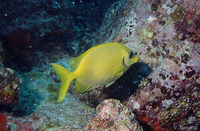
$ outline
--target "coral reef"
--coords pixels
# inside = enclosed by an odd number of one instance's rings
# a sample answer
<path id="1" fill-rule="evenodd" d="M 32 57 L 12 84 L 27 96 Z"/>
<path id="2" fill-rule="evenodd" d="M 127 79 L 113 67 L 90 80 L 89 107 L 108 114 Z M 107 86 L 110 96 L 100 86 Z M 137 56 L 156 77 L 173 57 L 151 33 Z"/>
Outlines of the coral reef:
<path id="1" fill-rule="evenodd" d="M 0 94 L 1 92 L 0 101 L 1 108 L 5 107 L 12 108 L 18 104 L 18 97 L 19 87 L 21 83 L 22 85 L 22 79 L 14 73 L 14 71 L 10 68 L 1 68 L 0 77 Z"/>
<path id="2" fill-rule="evenodd" d="M 82 52 L 94 45 L 113 41 L 121 43 L 127 46 L 140 57 L 141 62 L 135 64 L 119 79 L 108 88 L 101 87 L 84 94 L 77 94 L 74 88 L 70 88 L 69 93 L 65 100 L 59 104 L 55 103 L 59 85 L 59 81 L 56 76 L 49 67 L 45 67 L 35 69 L 31 72 L 25 73 L 22 77 L 24 82 L 20 88 L 18 106 L 14 108 L 14 113 L 6 113 L 7 121 L 17 126 L 17 128 L 37 129 L 60 130 L 64 129 L 69 130 L 90 130 L 98 128 L 107 130 L 111 129 L 128 130 L 152 130 L 156 131 L 177 130 L 200 130 L 200 71 L 200 0 L 137 0 L 122 0 L 115 3 L 111 6 L 105 6 L 105 19 L 97 20 L 104 14 L 98 15 L 94 7 L 99 7 L 101 12 L 104 8 L 103 3 L 97 0 L 82 1 L 57 1 L 53 0 L 49 1 L 31 1 L 32 5 L 21 3 L 30 1 L 26 0 L 20 1 L 3 1 L 1 5 L 2 18 L 1 25 L 3 29 L 0 34 L 1 40 L 5 40 L 6 35 L 8 40 L 2 42 L 5 49 L 1 49 L 2 41 L 0 44 L 0 52 L 9 56 L 6 52 L 12 53 L 11 50 L 16 49 L 13 53 L 15 57 L 14 59 L 8 59 L 4 56 L 5 60 L 20 60 L 31 65 L 29 62 L 32 56 L 36 55 L 41 59 L 46 59 L 45 64 L 52 62 L 62 62 L 69 58 Z M 14 81 L 14 84 L 5 82 L 3 87 L 15 88 L 16 84 L 20 85 L 20 78 L 15 81 L 15 77 L 10 68 L 4 69 L 2 65 L 0 66 L 3 71 L 0 76 L 3 81 L 8 75 L 10 81 Z M 95 107 L 101 102 L 97 109 L 97 114 L 90 123 L 86 123 L 94 117 L 95 110 L 84 103 L 86 103 Z M 20 12 L 30 7 L 34 7 L 35 11 L 28 10 L 22 17 Z M 21 51 L 22 55 L 18 59 L 15 55 Z M 80 11 L 85 7 L 91 7 L 86 11 Z M 117 100 L 112 99 L 104 100 L 110 98 L 120 99 L 121 103 Z M 24 117 L 13 116 L 17 114 Z M 5 42 L 9 43 L 8 49 Z M 9 8 L 17 11 L 10 11 Z M 98 25 L 102 22 L 102 27 Z M 1 91 L 6 91 L 2 87 Z M 15 29 L 19 26 L 20 30 Z M 22 127 L 23 123 L 26 127 Z"/>
<path id="3" fill-rule="evenodd" d="M 108 99 L 106 100 L 102 101 L 100 105 L 97 108 L 97 114 L 93 119 L 93 120 L 88 123 L 86 127 L 85 126 L 83 130 L 85 131 L 102 130 L 107 131 L 111 130 L 122 131 L 144 131 L 135 119 L 135 115 L 126 107 L 121 104 L 118 100 L 112 99 Z"/>
<path id="4" fill-rule="evenodd" d="M 118 80 L 109 88 L 102 87 L 82 95 L 74 93 L 73 90 L 71 92 L 90 104 L 94 106 L 97 106 L 99 102 L 107 98 L 116 98 L 121 100 L 123 104 L 127 105 L 136 115 L 138 120 L 144 129 L 157 130 L 198 130 L 199 126 L 199 92 L 199 80 L 200 68 L 198 63 L 200 62 L 200 51 L 198 31 L 198 24 L 197 15 L 198 17 L 199 0 L 195 6 L 193 0 L 190 4 L 186 1 L 156 1 L 147 0 L 143 1 L 129 1 L 130 3 L 123 1 L 116 3 L 114 8 L 112 6 L 106 15 L 102 26 L 99 30 L 99 37 L 97 38 L 97 42 L 102 43 L 109 41 L 116 41 L 125 44 L 139 55 L 142 62 L 147 63 L 149 68 L 139 68 L 140 66 L 136 65 Z M 144 72 L 147 71 L 148 73 L 140 78 L 138 74 Z M 189 15 L 196 16 L 189 18 Z M 136 69 L 141 70 L 138 73 Z M 127 96 L 128 100 L 125 99 Z M 135 75 L 130 76 L 135 73 Z"/>
<path id="5" fill-rule="evenodd" d="M 134 112 L 144 129 L 147 128 L 153 130 L 199 130 L 200 119 L 198 114 L 200 110 L 199 103 L 200 95 L 200 91 L 198 87 L 200 87 L 199 79 L 200 69 L 199 65 L 200 61 L 199 27 L 199 22 L 198 18 L 199 14 L 200 1 L 193 0 L 189 2 L 185 0 L 179 1 L 163 0 L 165 1 L 142 0 L 144 1 L 131 1 L 125 3 L 123 7 L 119 4 L 114 14 L 118 13 L 119 9 L 124 9 L 125 13 L 123 16 L 116 16 L 109 13 L 107 14 L 103 24 L 99 31 L 104 33 L 99 35 L 99 41 L 102 43 L 108 41 L 116 41 L 125 44 L 135 52 L 136 52 L 142 62 L 147 63 L 152 70 L 152 73 L 140 84 L 139 84 L 137 89 L 127 101 L 121 101 L 126 105 Z M 112 27 L 118 22 L 118 27 L 116 28 Z M 110 34 L 106 34 L 106 32 L 113 32 Z M 117 20 L 114 22 L 109 19 Z"/>

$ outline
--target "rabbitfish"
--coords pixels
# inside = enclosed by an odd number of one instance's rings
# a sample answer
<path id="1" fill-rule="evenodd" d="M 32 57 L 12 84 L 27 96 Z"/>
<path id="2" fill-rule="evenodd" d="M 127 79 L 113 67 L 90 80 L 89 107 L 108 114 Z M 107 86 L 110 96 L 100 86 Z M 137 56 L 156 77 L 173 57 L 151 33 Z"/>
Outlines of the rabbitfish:
<path id="1" fill-rule="evenodd" d="M 57 74 L 61 80 L 61 85 L 59 93 L 57 102 L 61 102 L 64 99 L 68 89 L 72 81 L 75 80 L 75 84 L 76 90 L 79 93 L 83 93 L 97 87 L 104 85 L 107 87 L 116 81 L 131 65 L 137 62 L 138 62 L 138 56 L 133 53 L 130 49 L 123 45 L 118 43 L 107 43 L 99 45 L 93 47 L 81 55 L 75 58 L 68 60 L 68 63 L 74 71 L 75 72 L 72 72 L 68 70 L 64 67 L 60 65 L 54 63 L 50 64 L 52 65 L 54 70 Z"/>

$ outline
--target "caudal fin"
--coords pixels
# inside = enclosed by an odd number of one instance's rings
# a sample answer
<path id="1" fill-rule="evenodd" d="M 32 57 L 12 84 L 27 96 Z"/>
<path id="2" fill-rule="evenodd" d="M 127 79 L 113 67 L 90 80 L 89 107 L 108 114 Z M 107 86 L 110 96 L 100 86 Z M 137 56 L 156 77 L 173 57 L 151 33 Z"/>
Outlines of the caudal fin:
<path id="1" fill-rule="evenodd" d="M 61 86 L 60 88 L 57 102 L 60 102 L 64 99 L 69 87 L 71 82 L 72 82 L 73 78 L 70 78 L 70 75 L 73 73 L 71 72 L 64 67 L 55 63 L 52 63 L 51 65 L 56 73 L 59 77 L 61 81 Z"/>

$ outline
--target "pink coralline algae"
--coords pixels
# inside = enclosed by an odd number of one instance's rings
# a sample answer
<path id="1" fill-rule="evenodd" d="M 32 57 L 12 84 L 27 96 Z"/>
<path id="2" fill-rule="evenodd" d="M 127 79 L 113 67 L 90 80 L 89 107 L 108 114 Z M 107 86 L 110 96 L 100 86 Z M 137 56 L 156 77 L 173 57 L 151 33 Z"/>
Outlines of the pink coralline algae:
<path id="1" fill-rule="evenodd" d="M 16 131 L 34 131 L 34 129 L 35 128 L 31 127 L 31 123 L 29 122 L 15 121 L 11 121 L 11 123 L 13 123 L 12 125 L 15 126 L 13 124 L 15 124 L 16 128 Z M 10 129 L 14 129 L 11 125 L 10 127 Z"/>
<path id="2" fill-rule="evenodd" d="M 121 104 L 120 101 L 113 99 L 107 99 L 109 100 L 104 100 L 97 108 L 97 114 L 92 121 L 91 120 L 83 130 L 88 131 L 99 130 L 110 131 L 108 130 L 123 131 L 144 131 L 135 119 L 135 115 L 132 113 L 131 113 L 130 109 L 129 109 Z"/>
<path id="3" fill-rule="evenodd" d="M 183 20 L 177 23 L 175 23 L 176 25 L 176 27 L 180 34 L 182 33 L 185 34 L 183 38 L 181 39 L 185 39 L 187 38 L 191 39 L 194 42 L 200 42 L 200 17 L 199 19 L 200 13 L 200 9 L 199 4 L 200 6 L 200 2 L 199 0 L 195 1 L 192 1 L 190 2 L 186 0 L 184 0 L 182 3 L 183 7 L 184 5 L 185 11 L 184 10 L 185 14 L 183 17 Z"/>

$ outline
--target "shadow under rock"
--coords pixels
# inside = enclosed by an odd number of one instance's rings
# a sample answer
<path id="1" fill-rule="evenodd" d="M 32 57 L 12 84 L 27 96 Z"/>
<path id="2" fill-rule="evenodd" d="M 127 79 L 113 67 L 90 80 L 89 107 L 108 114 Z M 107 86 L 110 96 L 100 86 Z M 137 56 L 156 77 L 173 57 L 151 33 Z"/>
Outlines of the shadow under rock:
<path id="1" fill-rule="evenodd" d="M 108 98 L 114 98 L 120 100 L 125 100 L 130 96 L 132 95 L 135 90 L 137 90 L 138 87 L 142 80 L 144 80 L 152 71 L 152 69 L 146 64 L 142 62 L 140 62 L 133 64 L 127 71 L 126 73 L 125 73 L 108 88 L 106 88 L 105 87 L 104 92 Z"/>

